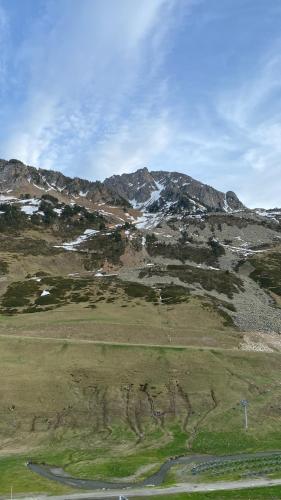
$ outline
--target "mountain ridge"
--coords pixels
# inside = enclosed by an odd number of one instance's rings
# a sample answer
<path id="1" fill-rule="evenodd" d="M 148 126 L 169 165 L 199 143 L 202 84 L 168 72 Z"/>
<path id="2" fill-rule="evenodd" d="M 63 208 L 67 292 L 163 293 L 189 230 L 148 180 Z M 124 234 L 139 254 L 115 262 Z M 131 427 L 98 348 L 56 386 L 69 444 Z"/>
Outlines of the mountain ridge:
<path id="1" fill-rule="evenodd" d="M 48 192 L 54 191 L 61 195 L 71 196 L 74 198 L 86 198 L 94 202 L 100 201 L 104 202 L 123 203 L 125 202 L 118 197 L 116 198 L 114 194 L 99 181 L 91 181 L 77 177 L 72 178 L 65 175 L 59 171 L 38 168 L 26 165 L 18 160 L 12 159 L 7 161 L 0 159 L 0 191 L 12 191 L 20 190 L 25 188 L 27 193 L 30 191 L 37 192 L 43 191 Z"/>
<path id="2" fill-rule="evenodd" d="M 188 198 L 199 205 L 203 205 L 208 210 L 220 210 L 224 211 L 233 210 L 237 210 L 245 208 L 244 206 L 233 191 L 228 191 L 224 193 L 206 184 L 196 180 L 190 176 L 179 172 L 155 171 L 149 171 L 146 167 L 131 173 L 111 176 L 104 181 L 105 185 L 110 187 L 122 196 L 127 198 L 134 206 L 141 209 L 149 207 L 157 201 L 159 208 L 163 207 L 166 203 L 174 204 L 179 196 Z"/>
<path id="3" fill-rule="evenodd" d="M 11 159 L 7 160 L 0 160 L 0 192 L 19 191 L 17 190 L 56 192 L 60 195 L 64 195 L 79 199 L 83 198 L 92 202 L 101 202 L 122 205 L 130 204 L 134 208 L 155 211 L 169 208 L 179 202 L 179 208 L 189 208 L 191 212 L 198 210 L 212 210 L 227 211 L 244 209 L 245 207 L 233 191 L 224 193 L 187 175 L 178 172 L 150 171 L 145 167 L 132 173 L 110 176 L 103 181 L 92 181 L 77 177 L 71 178 L 58 171 L 43 169 L 26 165 L 19 160 Z"/>

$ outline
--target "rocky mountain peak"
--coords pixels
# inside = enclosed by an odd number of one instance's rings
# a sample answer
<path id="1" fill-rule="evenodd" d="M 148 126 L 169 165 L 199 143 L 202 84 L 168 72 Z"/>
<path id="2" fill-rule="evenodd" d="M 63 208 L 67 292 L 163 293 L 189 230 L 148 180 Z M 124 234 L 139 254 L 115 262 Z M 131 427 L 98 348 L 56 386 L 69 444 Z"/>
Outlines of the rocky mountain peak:
<path id="1" fill-rule="evenodd" d="M 49 170 L 28 166 L 16 159 L 7 160 L 0 160 L 0 193 L 14 192 L 18 194 L 23 194 L 42 195 L 45 191 L 56 196 L 69 198 L 82 201 L 86 199 L 91 202 L 100 202 L 123 205 L 127 202 L 119 196 L 116 192 L 112 192 L 110 188 L 105 186 L 102 182 L 96 181 L 94 182 L 76 177 L 74 178 L 69 177 L 57 171 Z"/>
<path id="2" fill-rule="evenodd" d="M 241 203 L 239 199 L 236 194 L 232 191 L 227 191 L 226 194 L 226 202 L 229 207 L 233 210 L 238 210 L 242 208 L 241 205 Z"/>
<path id="3" fill-rule="evenodd" d="M 0 189 L 2 193 L 11 192 L 19 194 L 27 193 L 41 196 L 44 191 L 57 196 L 69 197 L 81 202 L 85 200 L 95 203 L 101 202 L 111 204 L 125 205 L 130 204 L 135 208 L 148 212 L 156 212 L 160 211 L 164 214 L 174 212 L 179 213 L 182 209 L 186 212 L 195 213 L 206 211 L 219 211 L 228 212 L 245 208 L 236 195 L 231 191 L 224 193 L 210 186 L 200 182 L 185 174 L 177 172 L 157 171 L 149 171 L 147 167 L 139 169 L 135 172 L 112 176 L 103 182 L 86 180 L 77 177 L 71 178 L 57 171 L 39 169 L 23 164 L 20 160 L 12 159 L 8 161 L 0 160 Z"/>
<path id="4" fill-rule="evenodd" d="M 175 209 L 186 208 L 192 211 L 201 210 L 213 210 L 226 211 L 239 210 L 244 208 L 244 206 L 235 194 L 231 191 L 224 193 L 198 181 L 187 175 L 178 172 L 156 171 L 150 171 L 146 168 L 142 168 L 133 173 L 113 176 L 105 180 L 104 184 L 126 199 L 136 208 L 143 210 L 153 211 L 169 209 L 170 211 L 173 205 Z"/>

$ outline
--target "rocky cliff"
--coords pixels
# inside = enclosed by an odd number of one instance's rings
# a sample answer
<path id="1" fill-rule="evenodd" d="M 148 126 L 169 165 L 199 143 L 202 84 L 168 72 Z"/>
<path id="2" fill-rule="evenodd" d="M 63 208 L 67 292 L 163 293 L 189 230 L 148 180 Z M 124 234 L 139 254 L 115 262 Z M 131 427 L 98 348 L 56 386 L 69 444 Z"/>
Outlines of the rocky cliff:
<path id="1" fill-rule="evenodd" d="M 163 211 L 176 212 L 183 209 L 192 213 L 198 211 L 216 211 L 229 212 L 242 209 L 245 207 L 233 192 L 224 193 L 198 181 L 187 175 L 175 172 L 155 171 L 149 172 L 147 168 L 140 169 L 131 174 L 115 175 L 102 182 L 85 180 L 77 177 L 73 178 L 66 176 L 60 172 L 43 169 L 38 169 L 28 166 L 17 160 L 12 159 L 8 161 L 0 160 L 0 192 L 4 193 L 11 192 L 35 194 L 39 194 L 45 191 L 54 194 L 77 199 L 84 199 L 95 203 L 99 202 L 122 206 L 129 205 L 140 210 L 151 212 Z"/>
<path id="2" fill-rule="evenodd" d="M 113 191 L 117 193 L 122 197 L 127 199 L 134 207 L 151 211 L 155 211 L 159 209 L 169 208 L 180 203 L 187 206 L 189 201 L 190 206 L 198 209 L 205 210 L 223 211 L 225 212 L 243 209 L 244 205 L 241 203 L 236 194 L 231 191 L 224 193 L 198 181 L 185 174 L 175 172 L 155 171 L 149 172 L 147 168 L 143 168 L 134 173 L 118 175 L 115 175 L 105 180 L 104 184 Z"/>

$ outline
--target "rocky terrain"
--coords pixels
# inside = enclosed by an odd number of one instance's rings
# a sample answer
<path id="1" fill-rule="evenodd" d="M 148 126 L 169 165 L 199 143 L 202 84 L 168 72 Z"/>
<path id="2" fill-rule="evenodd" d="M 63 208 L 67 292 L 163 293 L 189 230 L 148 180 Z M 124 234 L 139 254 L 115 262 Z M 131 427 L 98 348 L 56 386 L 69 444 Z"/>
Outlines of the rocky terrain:
<path id="1" fill-rule="evenodd" d="M 182 208 L 189 212 L 195 212 L 200 209 L 203 212 L 207 210 L 229 211 L 245 208 L 236 195 L 232 192 L 223 193 L 194 179 L 187 175 L 175 172 L 154 171 L 149 172 L 147 168 L 143 168 L 132 174 L 115 175 L 105 180 L 104 184 L 123 198 L 127 199 L 131 203 L 133 207 L 152 212 L 162 211 L 177 212 Z"/>
<path id="2" fill-rule="evenodd" d="M 121 204 L 126 202 L 113 192 L 102 183 L 98 182 L 92 182 L 78 178 L 73 179 L 66 176 L 59 172 L 49 170 L 39 169 L 25 165 L 21 162 L 12 158 L 10 161 L 0 160 L 0 192 L 7 193 L 22 194 L 23 192 L 27 194 L 35 194 L 39 195 L 43 192 L 57 193 L 60 199 L 68 198 L 83 200 L 85 197 L 88 201 L 95 202 L 104 202 L 114 204 Z"/>
<path id="3" fill-rule="evenodd" d="M 127 476 L 156 468 L 172 456 L 194 453 L 226 454 L 252 450 L 277 450 L 280 445 L 281 225 L 281 210 L 248 209 L 232 192 L 222 193 L 183 174 L 172 172 L 150 172 L 146 169 L 96 182 L 69 178 L 59 173 L 30 167 L 14 159 L 0 162 L 0 312 L 1 378 L 0 401 L 1 471 L 0 492 L 8 496 L 12 483 L 15 492 L 50 492 L 56 486 L 35 477 L 24 465 L 29 459 L 65 469 L 73 476 L 107 479 Z M 241 399 L 249 400 L 249 430 L 244 432 Z"/>
<path id="4" fill-rule="evenodd" d="M 127 291 L 157 304 L 178 304 L 192 297 L 207 301 L 227 324 L 243 332 L 260 332 L 281 333 L 280 285 L 281 271 L 281 210 L 247 209 L 233 192 L 223 193 L 184 174 L 164 171 L 150 172 L 145 168 L 134 173 L 110 177 L 102 183 L 67 177 L 60 173 L 27 166 L 16 160 L 0 160 L 0 246 L 1 258 L 0 305 L 2 314 L 14 315 L 55 309 L 76 300 L 93 306 L 96 300 L 91 286 L 112 281 L 121 294 Z"/>

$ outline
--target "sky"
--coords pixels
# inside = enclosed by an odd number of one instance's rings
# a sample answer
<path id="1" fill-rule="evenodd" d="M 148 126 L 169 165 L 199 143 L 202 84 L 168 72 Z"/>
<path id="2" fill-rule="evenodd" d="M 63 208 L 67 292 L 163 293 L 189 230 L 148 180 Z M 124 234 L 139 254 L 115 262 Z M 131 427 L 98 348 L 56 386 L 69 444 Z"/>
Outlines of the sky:
<path id="1" fill-rule="evenodd" d="M 223 191 L 233 190 L 248 207 L 281 207 L 281 0 L 0 0 L 0 158 L 16 158 L 30 165 L 62 171 L 66 175 L 83 177 L 93 180 L 142 168 L 184 172 Z"/>

